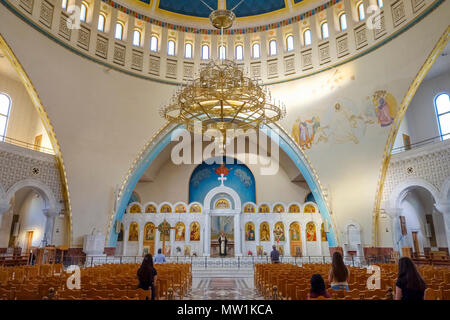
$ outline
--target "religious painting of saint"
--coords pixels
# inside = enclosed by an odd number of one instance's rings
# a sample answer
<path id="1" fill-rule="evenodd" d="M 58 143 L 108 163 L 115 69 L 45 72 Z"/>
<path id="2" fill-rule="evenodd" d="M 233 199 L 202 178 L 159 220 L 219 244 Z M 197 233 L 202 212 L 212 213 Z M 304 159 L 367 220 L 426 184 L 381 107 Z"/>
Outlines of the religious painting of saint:
<path id="1" fill-rule="evenodd" d="M 220 199 L 216 202 L 215 207 L 217 209 L 226 209 L 230 208 L 230 205 L 228 200 L 224 199 Z"/>
<path id="2" fill-rule="evenodd" d="M 267 204 L 262 204 L 259 208 L 258 212 L 261 213 L 270 213 L 270 209 L 269 206 L 265 205 Z"/>
<path id="3" fill-rule="evenodd" d="M 156 207 L 152 204 L 149 205 L 148 204 L 145 210 L 146 213 L 156 213 L 157 211 Z"/>
<path id="4" fill-rule="evenodd" d="M 180 222 L 178 222 L 175 227 L 175 241 L 185 241 L 185 227 L 184 223 Z"/>
<path id="5" fill-rule="evenodd" d="M 128 241 L 138 241 L 139 235 L 139 228 L 137 223 L 136 222 L 132 222 L 129 227 L 129 237 Z"/>
<path id="6" fill-rule="evenodd" d="M 388 92 L 384 90 L 374 91 L 374 93 L 372 96 L 372 102 L 375 108 L 376 115 L 379 123 L 381 127 L 385 127 L 391 125 L 397 113 L 397 104 L 396 100 L 393 95 Z"/>
<path id="7" fill-rule="evenodd" d="M 300 241 L 300 227 L 298 223 L 297 222 L 293 222 L 290 227 L 290 240 L 293 241 Z"/>
<path id="8" fill-rule="evenodd" d="M 141 209 L 140 205 L 136 204 L 134 204 L 130 207 L 129 212 L 130 213 L 141 213 Z"/>
<path id="9" fill-rule="evenodd" d="M 281 241 L 285 241 L 285 239 L 284 226 L 282 222 L 277 222 L 275 225 L 273 232 L 274 234 L 274 239 L 276 242 Z"/>
<path id="10" fill-rule="evenodd" d="M 316 212 L 316 208 L 312 205 L 311 204 L 307 204 L 306 206 L 305 204 L 304 211 L 306 213 L 314 213 Z"/>
<path id="11" fill-rule="evenodd" d="M 264 253 L 263 246 L 256 246 L 256 250 L 257 256 L 263 256 L 263 251 Z"/>
<path id="12" fill-rule="evenodd" d="M 262 222 L 260 226 L 260 241 L 270 241 L 270 233 L 269 224 L 266 222 Z"/>
<path id="13" fill-rule="evenodd" d="M 295 256 L 300 257 L 302 256 L 302 250 L 301 246 L 295 246 L 294 248 Z"/>
<path id="14" fill-rule="evenodd" d="M 298 205 L 294 204 L 290 206 L 289 209 L 289 213 L 299 213 L 300 211 L 300 209 Z"/>
<path id="15" fill-rule="evenodd" d="M 255 227 L 253 223 L 251 222 L 247 222 L 245 226 L 246 234 L 245 232 L 246 241 L 254 241 L 255 239 Z"/>
<path id="16" fill-rule="evenodd" d="M 186 207 L 184 205 L 180 204 L 176 206 L 175 211 L 177 213 L 186 213 Z"/>
<path id="17" fill-rule="evenodd" d="M 153 223 L 147 223 L 144 228 L 144 241 L 154 241 L 154 233 L 155 227 Z"/>
<path id="18" fill-rule="evenodd" d="M 160 210 L 161 213 L 172 213 L 172 208 L 168 205 L 166 204 L 162 206 Z"/>
<path id="19" fill-rule="evenodd" d="M 309 241 L 316 241 L 316 228 L 314 223 L 312 222 L 308 222 L 306 226 L 306 240 Z"/>
<path id="20" fill-rule="evenodd" d="M 283 205 L 279 204 L 275 205 L 275 206 L 273 210 L 273 212 L 278 213 L 284 213 L 284 209 Z"/>
<path id="21" fill-rule="evenodd" d="M 324 228 L 324 223 L 322 223 L 321 226 L 321 240 L 322 242 L 326 242 L 327 240 L 327 235 Z"/>
<path id="22" fill-rule="evenodd" d="M 184 256 L 190 256 L 191 254 L 191 247 L 189 245 L 185 245 L 184 248 Z"/>
<path id="23" fill-rule="evenodd" d="M 246 205 L 245 205 L 244 209 L 244 213 L 255 213 L 255 208 L 252 204 L 248 204 Z"/>
<path id="24" fill-rule="evenodd" d="M 277 249 L 282 257 L 283 255 L 284 257 L 284 247 L 283 245 L 279 245 L 278 244 Z"/>
<path id="25" fill-rule="evenodd" d="M 190 227 L 190 241 L 200 241 L 200 226 L 198 222 L 193 222 Z"/>
<path id="26" fill-rule="evenodd" d="M 171 255 L 171 246 L 167 244 L 165 246 L 165 250 L 164 254 L 166 257 L 170 257 Z"/>
<path id="27" fill-rule="evenodd" d="M 170 241 L 170 232 L 171 226 L 168 222 L 164 220 L 164 222 L 160 223 L 158 226 L 158 230 L 160 233 L 160 240 L 163 241 L 167 242 Z"/>
<path id="28" fill-rule="evenodd" d="M 190 213 L 201 213 L 201 206 L 197 204 L 195 204 L 191 206 L 190 209 Z"/>

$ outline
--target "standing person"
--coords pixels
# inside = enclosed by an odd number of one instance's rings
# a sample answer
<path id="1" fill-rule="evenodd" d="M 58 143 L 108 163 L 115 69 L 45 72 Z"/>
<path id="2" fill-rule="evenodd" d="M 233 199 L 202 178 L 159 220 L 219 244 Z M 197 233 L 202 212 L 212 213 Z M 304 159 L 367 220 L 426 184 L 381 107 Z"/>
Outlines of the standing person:
<path id="1" fill-rule="evenodd" d="M 408 257 L 403 257 L 399 259 L 399 267 L 398 278 L 396 284 L 395 296 L 395 300 L 424 300 L 424 293 L 426 288 L 426 284 L 417 269 L 412 260 Z"/>
<path id="2" fill-rule="evenodd" d="M 161 264 L 166 263 L 165 255 L 163 254 L 162 253 L 162 249 L 158 249 L 158 252 L 154 259 L 154 263 L 157 264 Z"/>
<path id="3" fill-rule="evenodd" d="M 273 249 L 270 256 L 271 258 L 271 262 L 275 264 L 280 262 L 279 257 L 280 257 L 280 253 L 277 249 L 275 245 L 272 246 Z"/>
<path id="4" fill-rule="evenodd" d="M 331 295 L 327 292 L 325 287 L 325 283 L 321 275 L 319 274 L 313 274 L 310 280 L 311 287 L 310 291 L 309 296 L 310 299 L 319 298 L 317 297 L 322 296 L 326 298 L 331 298 Z"/>
<path id="5" fill-rule="evenodd" d="M 330 270 L 328 279 L 332 290 L 342 290 L 349 291 L 348 280 L 349 276 L 349 272 L 347 268 L 344 263 L 342 255 L 339 251 L 333 252 L 332 262 L 332 266 Z"/>
<path id="6" fill-rule="evenodd" d="M 148 290 L 151 289 L 151 300 L 155 300 L 155 283 L 157 279 L 157 272 L 153 265 L 153 258 L 151 254 L 146 254 L 141 265 L 137 272 L 137 276 L 139 281 L 138 287 L 144 290 Z"/>
<path id="7" fill-rule="evenodd" d="M 227 254 L 227 243 L 228 241 L 223 231 L 222 231 L 218 239 L 219 245 L 219 250 L 220 256 L 226 256 Z"/>

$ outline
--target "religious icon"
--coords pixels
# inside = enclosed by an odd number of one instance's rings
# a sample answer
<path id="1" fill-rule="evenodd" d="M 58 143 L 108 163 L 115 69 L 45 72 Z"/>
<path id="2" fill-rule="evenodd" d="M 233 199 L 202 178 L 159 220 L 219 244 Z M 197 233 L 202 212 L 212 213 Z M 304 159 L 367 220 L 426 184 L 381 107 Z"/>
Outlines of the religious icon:
<path id="1" fill-rule="evenodd" d="M 180 222 L 178 222 L 175 227 L 175 241 L 185 241 L 185 227 L 184 223 Z"/>
<path id="2" fill-rule="evenodd" d="M 300 209 L 298 205 L 294 204 L 289 207 L 289 212 L 292 213 L 299 213 L 300 211 Z"/>
<path id="3" fill-rule="evenodd" d="M 160 210 L 161 213 L 170 213 L 172 212 L 172 208 L 169 205 L 165 204 L 167 205 L 163 205 Z"/>
<path id="4" fill-rule="evenodd" d="M 151 204 L 147 206 L 145 210 L 146 213 L 156 213 L 157 211 L 156 207 L 152 204 Z"/>
<path id="5" fill-rule="evenodd" d="M 148 223 L 145 225 L 144 232 L 144 240 L 147 241 L 154 241 L 154 229 L 155 227 L 153 223 Z"/>
<path id="6" fill-rule="evenodd" d="M 170 241 L 170 232 L 171 226 L 165 219 L 163 222 L 158 225 L 158 230 L 160 233 L 160 240 L 165 242 Z"/>
<path id="7" fill-rule="evenodd" d="M 284 207 L 280 204 L 279 204 L 275 206 L 273 210 L 275 213 L 283 213 L 284 211 Z"/>
<path id="8" fill-rule="evenodd" d="M 301 250 L 302 250 L 301 246 L 295 246 L 294 248 L 295 252 L 295 256 L 299 257 L 303 255 L 302 254 Z"/>
<path id="9" fill-rule="evenodd" d="M 321 240 L 322 242 L 326 242 L 327 240 L 327 235 L 324 228 L 324 223 L 322 223 L 321 226 Z"/>
<path id="10" fill-rule="evenodd" d="M 150 247 L 148 246 L 144 246 L 143 249 L 143 253 L 142 255 L 144 256 L 150 253 Z"/>
<path id="11" fill-rule="evenodd" d="M 263 246 L 256 246 L 257 257 L 258 256 L 263 256 Z"/>
<path id="12" fill-rule="evenodd" d="M 298 223 L 294 222 L 293 224 L 292 222 L 290 229 L 290 233 L 291 237 L 290 238 L 291 241 L 300 241 L 300 228 Z"/>
<path id="13" fill-rule="evenodd" d="M 285 241 L 284 228 L 284 226 L 282 222 L 277 222 L 275 225 L 273 232 L 274 233 L 274 237 L 275 241 Z"/>
<path id="14" fill-rule="evenodd" d="M 255 239 L 255 231 L 254 224 L 252 222 L 248 222 L 246 225 L 246 241 L 254 241 Z"/>
<path id="15" fill-rule="evenodd" d="M 189 245 L 185 245 L 184 248 L 184 256 L 190 256 L 191 248 Z"/>
<path id="16" fill-rule="evenodd" d="M 255 208 L 252 204 L 248 204 L 246 205 L 245 205 L 244 209 L 244 213 L 255 213 Z"/>
<path id="17" fill-rule="evenodd" d="M 230 208 L 230 205 L 228 200 L 224 199 L 220 199 L 216 202 L 215 207 L 217 209 L 226 209 Z"/>
<path id="18" fill-rule="evenodd" d="M 129 237 L 128 241 L 138 241 L 139 235 L 139 228 L 137 223 L 135 222 L 134 222 L 130 224 L 129 229 Z"/>
<path id="19" fill-rule="evenodd" d="M 269 213 L 270 211 L 269 205 L 268 207 L 266 204 L 262 204 L 259 208 L 259 211 L 257 212 L 262 213 Z"/>
<path id="20" fill-rule="evenodd" d="M 167 244 L 165 244 L 165 250 L 164 254 L 166 257 L 170 257 L 171 255 L 171 246 Z"/>
<path id="21" fill-rule="evenodd" d="M 397 103 L 393 95 L 384 90 L 380 90 L 375 92 L 372 96 L 372 102 L 375 108 L 377 118 L 379 123 L 381 127 L 385 127 L 391 125 L 397 113 Z"/>
<path id="22" fill-rule="evenodd" d="M 190 209 L 190 213 L 201 213 L 201 209 L 200 205 L 196 204 L 195 204 L 191 206 Z"/>
<path id="23" fill-rule="evenodd" d="M 129 210 L 130 213 L 141 213 L 141 207 L 137 204 L 135 204 L 131 206 Z"/>
<path id="24" fill-rule="evenodd" d="M 191 224 L 190 231 L 190 241 L 200 241 L 200 226 L 198 222 L 194 222 Z"/>
<path id="25" fill-rule="evenodd" d="M 180 204 L 176 206 L 175 211 L 177 213 L 186 213 L 186 209 L 184 205 Z"/>
<path id="26" fill-rule="evenodd" d="M 219 245 L 219 252 L 220 256 L 226 256 L 227 254 L 227 243 L 228 241 L 224 232 L 222 230 L 218 239 Z"/>
<path id="27" fill-rule="evenodd" d="M 269 226 L 267 222 L 262 222 L 260 226 L 260 241 L 270 241 L 270 231 Z"/>
<path id="28" fill-rule="evenodd" d="M 316 212 L 316 208 L 312 205 L 311 204 L 307 204 L 306 206 L 305 204 L 304 211 L 306 213 L 314 213 Z"/>
<path id="29" fill-rule="evenodd" d="M 278 244 L 277 249 L 282 257 L 283 255 L 284 257 L 284 247 L 283 245 L 279 245 Z"/>
<path id="30" fill-rule="evenodd" d="M 313 222 L 309 222 L 306 226 L 306 240 L 309 241 L 316 241 L 316 228 L 314 223 Z"/>

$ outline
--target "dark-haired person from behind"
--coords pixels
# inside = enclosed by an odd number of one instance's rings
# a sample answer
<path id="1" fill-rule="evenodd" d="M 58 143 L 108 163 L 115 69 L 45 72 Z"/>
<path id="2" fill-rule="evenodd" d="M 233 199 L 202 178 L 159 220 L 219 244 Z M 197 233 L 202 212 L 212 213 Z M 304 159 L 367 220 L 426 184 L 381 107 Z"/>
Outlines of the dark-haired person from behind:
<path id="1" fill-rule="evenodd" d="M 139 281 L 139 285 L 138 287 L 144 290 L 148 290 L 151 289 L 151 300 L 155 300 L 155 283 L 157 279 L 157 272 L 153 265 L 153 258 L 151 254 L 146 254 L 141 265 L 137 272 L 137 276 Z"/>
<path id="2" fill-rule="evenodd" d="M 332 261 L 332 267 L 329 274 L 329 282 L 332 290 L 342 290 L 349 291 L 348 281 L 349 275 L 349 271 L 345 265 L 343 259 L 342 255 L 339 251 L 333 252 Z"/>
<path id="3" fill-rule="evenodd" d="M 426 284 L 417 269 L 412 260 L 408 257 L 403 257 L 399 259 L 399 263 L 398 270 L 399 268 L 397 283 L 396 281 L 395 300 L 424 300 L 424 293 L 426 288 Z"/>
<path id="4" fill-rule="evenodd" d="M 309 295 L 310 300 L 311 299 L 317 298 L 320 296 L 322 296 L 326 298 L 331 298 L 331 296 L 326 290 L 325 284 L 324 280 L 320 274 L 313 274 L 310 280 L 311 287 Z"/>

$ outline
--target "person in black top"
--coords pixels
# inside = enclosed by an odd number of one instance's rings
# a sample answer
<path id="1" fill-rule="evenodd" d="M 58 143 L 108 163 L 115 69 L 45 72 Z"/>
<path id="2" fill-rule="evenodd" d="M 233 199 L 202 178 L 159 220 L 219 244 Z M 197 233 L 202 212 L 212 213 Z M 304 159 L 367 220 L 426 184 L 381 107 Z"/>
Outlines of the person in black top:
<path id="1" fill-rule="evenodd" d="M 395 300 L 424 300 L 424 293 L 426 288 L 426 284 L 417 269 L 412 260 L 408 257 L 403 257 L 399 259 L 399 267 L 398 278 L 396 284 Z"/>
<path id="2" fill-rule="evenodd" d="M 144 290 L 149 290 L 151 287 L 151 300 L 155 300 L 155 288 L 154 284 L 157 279 L 157 272 L 153 265 L 153 258 L 151 254 L 146 254 L 141 265 L 137 272 L 137 276 L 139 281 L 138 287 Z"/>
<path id="3" fill-rule="evenodd" d="M 279 263 L 280 262 L 279 260 L 280 254 L 275 245 L 273 245 L 273 251 L 271 253 L 271 262 L 275 264 L 275 263 Z"/>

